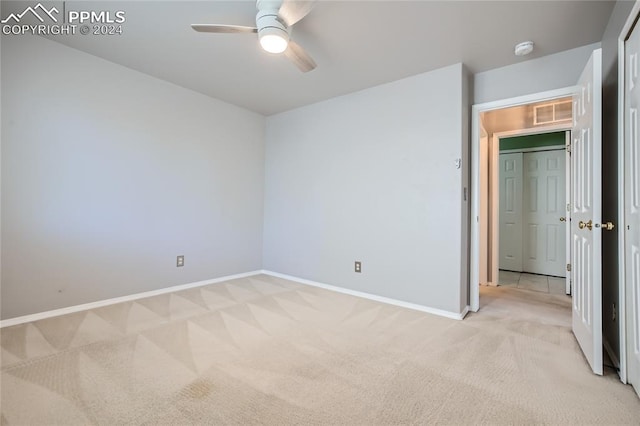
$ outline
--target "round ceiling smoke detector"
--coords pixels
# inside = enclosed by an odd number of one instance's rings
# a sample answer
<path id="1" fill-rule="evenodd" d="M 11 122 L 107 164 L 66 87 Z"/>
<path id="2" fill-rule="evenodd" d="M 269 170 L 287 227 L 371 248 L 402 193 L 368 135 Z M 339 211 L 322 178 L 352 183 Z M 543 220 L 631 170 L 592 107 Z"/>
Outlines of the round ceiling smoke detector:
<path id="1" fill-rule="evenodd" d="M 535 44 L 531 41 L 527 41 L 520 43 L 515 46 L 515 55 L 518 56 L 523 56 L 527 55 L 532 52 L 534 45 Z"/>

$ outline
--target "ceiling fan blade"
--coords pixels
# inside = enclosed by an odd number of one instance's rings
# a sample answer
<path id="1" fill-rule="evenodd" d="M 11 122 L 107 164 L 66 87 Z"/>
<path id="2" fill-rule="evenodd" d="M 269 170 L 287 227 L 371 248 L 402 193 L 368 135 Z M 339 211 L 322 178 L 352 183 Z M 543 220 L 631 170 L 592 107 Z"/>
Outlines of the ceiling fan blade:
<path id="1" fill-rule="evenodd" d="M 317 67 L 315 62 L 301 46 L 294 42 L 295 41 L 290 40 L 287 48 L 284 53 L 287 58 L 291 61 L 303 72 L 307 72 L 312 70 Z"/>
<path id="2" fill-rule="evenodd" d="M 192 24 L 191 27 L 196 31 L 200 32 L 221 33 L 257 33 L 257 28 L 245 26 L 230 25 L 208 24 Z"/>
<path id="3" fill-rule="evenodd" d="M 278 12 L 279 18 L 289 27 L 295 24 L 307 15 L 311 10 L 315 4 L 315 0 L 284 0 Z"/>

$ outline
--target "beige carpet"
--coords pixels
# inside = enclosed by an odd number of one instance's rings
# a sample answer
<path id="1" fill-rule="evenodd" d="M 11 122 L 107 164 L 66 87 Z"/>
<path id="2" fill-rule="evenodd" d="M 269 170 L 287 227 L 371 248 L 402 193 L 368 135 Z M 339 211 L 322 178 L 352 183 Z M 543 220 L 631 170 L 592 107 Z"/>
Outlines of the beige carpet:
<path id="1" fill-rule="evenodd" d="M 262 275 L 2 329 L 1 425 L 143 424 L 166 425 L 211 424 L 276 424 L 379 425 L 402 424 L 639 424 L 640 401 L 631 388 L 620 383 L 612 371 L 603 378 L 592 375 L 571 334 L 569 298 L 510 288 L 482 288 L 482 311 L 458 322 Z"/>

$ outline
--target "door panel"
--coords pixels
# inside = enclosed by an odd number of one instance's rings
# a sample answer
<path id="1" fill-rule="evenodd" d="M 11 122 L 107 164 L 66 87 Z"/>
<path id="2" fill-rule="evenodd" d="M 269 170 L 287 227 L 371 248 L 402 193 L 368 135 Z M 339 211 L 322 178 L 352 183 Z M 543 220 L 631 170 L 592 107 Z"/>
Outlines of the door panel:
<path id="1" fill-rule="evenodd" d="M 561 220 L 565 215 L 565 149 L 552 151 L 530 152 L 524 153 L 524 162 L 527 166 L 524 172 L 524 179 L 527 184 L 524 197 L 523 213 L 526 232 L 523 258 L 523 270 L 527 272 L 557 276 L 564 276 L 566 267 L 565 254 L 565 222 Z"/>
<path id="2" fill-rule="evenodd" d="M 499 217 L 499 269 L 522 272 L 522 165 L 523 153 L 518 153 L 499 154 L 499 179 L 500 185 L 499 192 L 500 196 Z"/>
<path id="3" fill-rule="evenodd" d="M 625 165 L 624 189 L 625 201 L 624 209 L 626 227 L 625 231 L 625 263 L 627 340 L 627 381 L 633 385 L 636 391 L 640 396 L 640 144 L 638 136 L 638 109 L 640 105 L 640 83 L 638 79 L 638 55 L 640 51 L 640 31 L 636 26 L 625 44 L 625 89 L 627 93 L 625 97 Z"/>
<path id="4" fill-rule="evenodd" d="M 564 246 L 563 242 L 565 242 L 560 238 L 558 230 L 558 225 L 548 225 L 546 229 L 546 238 L 547 244 L 546 251 L 547 259 L 552 262 L 557 262 L 561 260 L 558 251 L 558 244 Z M 562 272 L 562 269 L 558 274 L 559 276 Z"/>
<path id="5" fill-rule="evenodd" d="M 578 82 L 578 92 L 574 97 L 574 118 L 572 138 L 572 178 L 573 186 L 571 202 L 572 215 L 571 230 L 573 244 L 572 261 L 574 289 L 572 308 L 572 330 L 587 360 L 595 374 L 602 374 L 602 316 L 601 263 L 601 115 L 602 80 L 601 67 L 601 49 L 594 51 Z"/>

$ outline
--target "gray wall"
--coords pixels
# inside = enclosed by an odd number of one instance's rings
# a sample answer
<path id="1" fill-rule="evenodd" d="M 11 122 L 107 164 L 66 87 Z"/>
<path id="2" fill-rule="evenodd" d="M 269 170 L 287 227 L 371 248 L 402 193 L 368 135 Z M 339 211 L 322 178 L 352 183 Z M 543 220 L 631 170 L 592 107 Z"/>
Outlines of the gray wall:
<path id="1" fill-rule="evenodd" d="M 124 295 L 259 269 L 262 265 L 262 239 L 264 159 L 264 117 L 190 91 L 41 38 L 24 36 L 2 38 L 2 288 L 2 319 Z M 186 255 L 186 267 L 175 268 L 177 254 Z"/>
<path id="2" fill-rule="evenodd" d="M 455 169 L 455 159 L 463 157 L 467 147 L 463 117 L 469 106 L 462 103 L 466 76 L 463 66 L 458 64 L 280 114 L 267 118 L 266 149 L 264 261 L 265 269 L 355 290 L 458 313 L 466 306 L 466 247 L 463 243 L 466 204 L 462 200 L 464 169 Z M 362 261 L 362 274 L 354 273 L 355 260 Z"/>
<path id="3" fill-rule="evenodd" d="M 567 87 L 575 85 L 593 50 L 601 47 L 599 42 L 593 44 L 538 58 L 524 61 L 520 63 L 475 74 L 474 81 L 474 103 L 478 104 L 498 100 Z"/>
<path id="4" fill-rule="evenodd" d="M 629 1 L 619 1 L 614 8 L 602 40 L 603 57 L 603 147 L 602 151 L 603 173 L 603 185 L 602 189 L 603 203 L 602 220 L 617 223 L 619 190 L 617 182 L 618 168 L 617 161 L 618 149 L 618 91 L 618 38 L 622 28 L 635 2 Z M 603 337 L 619 360 L 619 322 L 613 320 L 612 314 L 614 302 L 619 315 L 618 299 L 619 295 L 618 265 L 618 243 L 617 232 L 603 232 L 603 262 L 602 266 L 603 282 Z"/>

